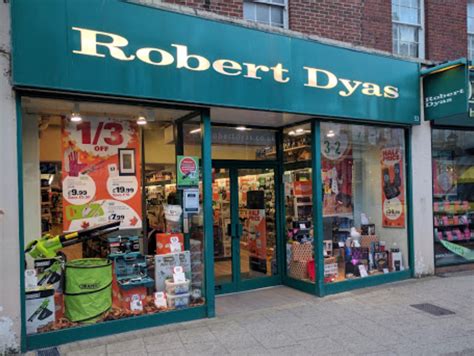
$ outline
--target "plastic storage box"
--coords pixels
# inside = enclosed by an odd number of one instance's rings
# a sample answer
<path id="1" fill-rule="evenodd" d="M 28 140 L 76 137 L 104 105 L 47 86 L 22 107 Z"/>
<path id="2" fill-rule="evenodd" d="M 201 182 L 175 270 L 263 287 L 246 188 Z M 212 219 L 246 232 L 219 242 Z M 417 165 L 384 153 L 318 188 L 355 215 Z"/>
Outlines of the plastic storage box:
<path id="1" fill-rule="evenodd" d="M 179 294 L 175 295 L 171 294 L 167 294 L 167 299 L 168 307 L 171 308 L 183 308 L 189 306 L 190 294 L 188 293 L 185 294 Z"/>
<path id="2" fill-rule="evenodd" d="M 166 293 L 171 294 L 177 294 L 175 295 L 189 293 L 190 287 L 190 280 L 186 280 L 185 282 L 181 282 L 175 283 L 171 280 L 167 279 L 165 282 Z"/>
<path id="3" fill-rule="evenodd" d="M 115 256 L 113 257 L 115 272 L 118 284 L 123 289 L 131 289 L 137 287 L 152 287 L 154 284 L 154 280 L 147 275 L 147 270 L 146 257 L 139 253 L 134 252 Z"/>

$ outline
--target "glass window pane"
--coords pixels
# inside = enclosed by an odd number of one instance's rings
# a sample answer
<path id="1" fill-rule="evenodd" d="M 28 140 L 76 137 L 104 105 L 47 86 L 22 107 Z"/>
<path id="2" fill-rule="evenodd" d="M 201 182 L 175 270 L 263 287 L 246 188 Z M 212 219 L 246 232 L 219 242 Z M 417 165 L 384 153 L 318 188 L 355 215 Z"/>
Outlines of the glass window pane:
<path id="1" fill-rule="evenodd" d="M 405 56 L 409 56 L 409 43 L 405 42 L 400 42 L 399 49 L 399 54 Z"/>
<path id="2" fill-rule="evenodd" d="M 416 43 L 411 43 L 409 46 L 409 56 L 413 57 L 417 57 L 418 55 L 418 44 Z"/>
<path id="3" fill-rule="evenodd" d="M 459 250 L 465 248 L 474 251 L 474 151 L 472 150 L 474 133 L 470 131 L 434 129 L 432 138 L 433 150 L 432 162 L 433 168 L 433 195 L 435 262 L 436 267 L 469 262 L 467 258 L 463 257 Z"/>
<path id="4" fill-rule="evenodd" d="M 474 17 L 474 2 L 471 0 L 468 2 L 467 9 L 467 13 L 468 17 Z"/>
<path id="5" fill-rule="evenodd" d="M 400 26 L 399 29 L 400 38 L 399 39 L 400 41 L 413 42 L 417 42 L 417 28 L 408 26 Z"/>
<path id="6" fill-rule="evenodd" d="M 27 124 L 23 126 L 23 141 L 24 192 L 24 206 L 28 208 L 29 219 L 25 220 L 25 244 L 47 233 L 55 237 L 57 244 L 44 246 L 44 240 L 34 245 L 27 255 L 26 268 L 43 274 L 46 278 L 38 280 L 38 287 L 44 288 L 44 295 L 39 295 L 37 287 L 28 285 L 27 296 L 35 295 L 34 300 L 27 299 L 25 307 L 27 315 L 33 315 L 34 323 L 27 323 L 27 334 L 38 333 L 79 326 L 78 322 L 94 318 L 96 323 L 159 312 L 179 306 L 192 307 L 204 304 L 204 270 L 202 189 L 194 202 L 197 209 L 187 213 L 187 219 L 183 219 L 183 201 L 177 187 L 177 161 L 175 120 L 189 114 L 189 111 L 107 103 L 36 98 L 22 99 L 22 110 Z M 188 158 L 186 176 L 197 188 L 203 186 L 198 173 L 199 161 Z M 184 151 L 199 157 L 201 140 L 199 131 L 195 131 L 195 137 L 184 141 Z M 180 285 L 170 282 L 175 264 L 184 268 L 186 282 Z M 62 300 L 65 294 L 76 295 L 84 293 L 101 300 L 94 306 L 80 298 Z M 66 245 L 60 236 L 80 230 L 82 238 L 69 238 Z M 167 293 L 160 300 L 160 307 L 154 304 L 154 291 Z M 184 125 L 187 131 L 198 130 L 199 120 Z M 77 281 L 92 279 L 95 283 L 85 286 Z M 64 311 L 64 315 L 55 319 L 54 310 Z M 174 292 L 177 288 L 189 294 L 178 296 Z M 93 278 L 90 274 L 92 269 L 102 271 Z M 41 118 L 41 126 L 35 118 Z M 95 232 L 85 230 L 94 227 Z M 64 268 L 64 257 L 68 262 Z"/>
<path id="7" fill-rule="evenodd" d="M 213 126 L 212 131 L 212 159 L 252 160 L 272 160 L 276 159 L 275 131 L 270 130 L 254 129 L 247 128 L 243 126 L 237 127 Z M 193 131 L 185 131 L 185 140 L 187 136 L 194 136 Z"/>
<path id="8" fill-rule="evenodd" d="M 283 24 L 283 8 L 274 6 L 272 6 L 271 9 L 271 22 L 272 24 L 282 26 Z"/>
<path id="9" fill-rule="evenodd" d="M 256 20 L 256 13 L 255 4 L 250 2 L 244 2 L 243 5 L 243 13 L 244 19 L 254 21 Z"/>
<path id="10" fill-rule="evenodd" d="M 353 125 L 330 123 L 321 123 L 321 161 L 323 188 L 323 219 L 325 258 L 325 282 L 330 283 L 405 270 L 408 268 L 408 244 L 406 202 L 406 175 L 404 129 L 384 128 L 362 125 Z"/>
<path id="11" fill-rule="evenodd" d="M 408 7 L 400 7 L 400 11 L 399 14 L 400 18 L 399 21 L 405 23 L 415 24 L 419 24 L 419 13 L 418 9 L 416 9 Z"/>
<path id="12" fill-rule="evenodd" d="M 270 22 L 269 15 L 270 17 L 269 7 L 268 5 L 260 4 L 255 4 L 256 6 L 256 19 L 257 21 L 262 23 L 269 24 Z"/>
<path id="13" fill-rule="evenodd" d="M 283 155 L 285 163 L 290 163 L 303 161 L 307 161 L 311 159 L 311 128 L 310 124 L 305 124 L 301 125 L 298 125 L 284 130 L 283 141 Z"/>

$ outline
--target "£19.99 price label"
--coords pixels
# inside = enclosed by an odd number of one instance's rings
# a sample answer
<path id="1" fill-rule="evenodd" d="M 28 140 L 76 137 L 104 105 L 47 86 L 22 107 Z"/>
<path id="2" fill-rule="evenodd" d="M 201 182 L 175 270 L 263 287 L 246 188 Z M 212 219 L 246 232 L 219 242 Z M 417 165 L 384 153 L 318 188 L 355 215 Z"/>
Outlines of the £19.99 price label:
<path id="1" fill-rule="evenodd" d="M 137 193 L 138 189 L 138 182 L 136 176 L 123 176 L 121 177 L 110 177 L 107 181 L 107 189 L 109 194 L 115 199 L 121 201 L 125 201 L 131 199 Z"/>

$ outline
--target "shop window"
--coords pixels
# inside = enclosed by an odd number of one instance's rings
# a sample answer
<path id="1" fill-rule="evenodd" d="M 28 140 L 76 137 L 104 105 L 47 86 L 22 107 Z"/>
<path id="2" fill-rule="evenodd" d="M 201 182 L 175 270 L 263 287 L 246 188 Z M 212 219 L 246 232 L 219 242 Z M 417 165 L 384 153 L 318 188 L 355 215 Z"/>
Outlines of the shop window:
<path id="1" fill-rule="evenodd" d="M 323 197 L 324 263 L 324 278 L 326 283 L 338 282 L 350 279 L 365 278 L 375 275 L 401 271 L 408 269 L 408 247 L 406 199 L 406 175 L 404 133 L 403 129 L 383 128 L 359 125 L 345 125 L 333 123 L 321 123 L 321 138 Z"/>
<path id="2" fill-rule="evenodd" d="M 472 263 L 474 259 L 474 136 L 472 131 L 460 130 L 433 129 L 432 144 L 433 155 L 432 159 L 433 171 L 433 195 L 434 229 L 435 263 L 436 267 L 467 263 Z"/>
<path id="3" fill-rule="evenodd" d="M 287 0 L 245 0 L 243 4 L 243 15 L 244 19 L 268 25 L 285 28 L 288 28 L 287 11 Z"/>
<path id="4" fill-rule="evenodd" d="M 212 125 L 212 160 L 276 160 L 275 131 L 269 129 L 261 129 L 249 128 L 245 126 L 239 126 L 235 127 L 218 125 Z M 200 129 L 196 127 L 185 131 L 185 139 L 191 140 L 193 135 L 198 135 Z"/>
<path id="5" fill-rule="evenodd" d="M 204 305 L 203 283 L 204 277 L 201 183 L 199 165 L 200 151 L 193 150 L 193 158 L 177 156 L 176 120 L 189 114 L 185 111 L 122 105 L 33 98 L 22 98 L 24 192 L 26 264 L 26 320 L 27 334 L 34 334 L 144 315 L 149 315 Z M 193 145 L 199 146 L 201 139 L 199 135 Z"/>
<path id="6" fill-rule="evenodd" d="M 467 30 L 468 36 L 467 34 L 468 40 L 468 59 L 472 62 L 474 59 L 474 2 L 473 0 L 469 0 L 467 6 Z"/>
<path id="7" fill-rule="evenodd" d="M 315 274 L 313 226 L 313 215 L 311 155 L 311 124 L 304 124 L 285 129 L 283 135 L 283 154 L 285 165 L 284 180 L 285 206 L 286 255 L 286 263 L 287 275 L 291 278 L 315 283 Z"/>
<path id="8" fill-rule="evenodd" d="M 424 44 L 423 21 L 423 0 L 392 0 L 392 37 L 393 53 L 404 56 L 422 58 L 424 58 Z"/>

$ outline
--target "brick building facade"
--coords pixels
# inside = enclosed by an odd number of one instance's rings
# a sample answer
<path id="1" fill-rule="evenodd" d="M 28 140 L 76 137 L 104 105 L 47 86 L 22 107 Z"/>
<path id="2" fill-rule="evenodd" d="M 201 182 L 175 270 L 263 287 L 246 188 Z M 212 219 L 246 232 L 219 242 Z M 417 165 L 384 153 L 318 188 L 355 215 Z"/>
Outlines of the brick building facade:
<path id="1" fill-rule="evenodd" d="M 366 0 L 287 0 L 287 29 L 294 31 L 349 43 L 355 45 L 384 51 L 392 53 L 392 1 Z M 421 4 L 421 29 L 420 42 L 423 40 L 420 58 L 433 61 L 444 61 L 467 56 L 467 0 L 423 0 Z M 242 0 L 165 0 L 165 2 L 187 6 L 234 18 L 242 19 L 244 15 Z"/>

